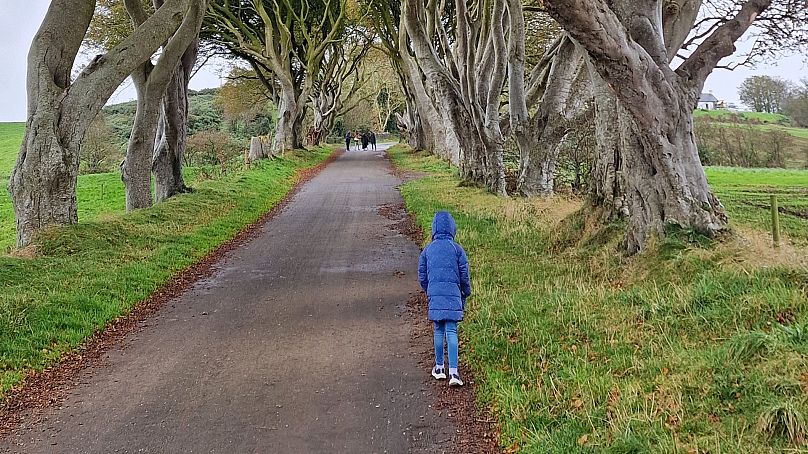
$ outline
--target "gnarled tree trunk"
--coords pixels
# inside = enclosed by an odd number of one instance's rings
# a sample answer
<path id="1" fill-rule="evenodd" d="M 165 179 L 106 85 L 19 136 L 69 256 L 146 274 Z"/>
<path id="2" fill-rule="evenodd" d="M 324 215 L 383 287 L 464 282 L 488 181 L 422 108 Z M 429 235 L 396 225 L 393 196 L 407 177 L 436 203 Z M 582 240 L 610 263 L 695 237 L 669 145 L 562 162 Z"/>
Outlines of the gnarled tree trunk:
<path id="1" fill-rule="evenodd" d="M 442 125 L 447 134 L 457 139 L 461 175 L 464 179 L 483 184 L 491 191 L 502 195 L 506 194 L 503 158 L 504 139 L 499 124 L 499 101 L 507 65 L 504 36 L 504 0 L 494 1 L 491 10 L 480 16 L 473 25 L 465 21 L 468 17 L 464 1 L 457 1 L 454 7 L 459 29 L 456 33 L 458 40 L 451 49 L 434 3 L 430 3 L 425 9 L 419 0 L 408 0 L 403 4 L 400 29 L 405 31 L 411 42 L 417 65 L 424 77 L 426 92 L 443 121 Z M 474 52 L 470 47 L 478 43 L 485 47 Z M 439 42 L 440 51 L 436 51 L 434 39 Z M 439 53 L 443 55 L 444 62 L 437 57 Z"/>
<path id="2" fill-rule="evenodd" d="M 750 0 L 744 3 L 735 16 L 718 25 L 675 71 L 670 68 L 670 53 L 664 38 L 661 0 L 614 2 L 609 7 L 601 0 L 549 0 L 546 4 L 551 15 L 586 48 L 595 70 L 611 88 L 628 113 L 636 128 L 637 147 L 631 146 L 621 151 L 624 186 L 629 217 L 626 238 L 626 248 L 631 253 L 643 248 L 651 236 L 663 234 L 669 224 L 711 235 L 725 228 L 726 216 L 723 207 L 710 190 L 700 162 L 694 138 L 692 112 L 706 78 L 721 59 L 734 52 L 734 44 L 752 24 L 757 16 L 771 5 L 771 0 Z"/>
<path id="3" fill-rule="evenodd" d="M 248 150 L 247 161 L 252 162 L 261 159 L 272 157 L 271 141 L 268 136 L 258 136 L 254 137 L 251 137 L 249 151 Z"/>
<path id="4" fill-rule="evenodd" d="M 146 62 L 137 69 L 132 75 L 137 94 L 136 111 L 124 161 L 121 165 L 121 175 L 124 185 L 126 210 L 130 211 L 135 209 L 148 207 L 152 205 L 151 178 L 152 158 L 154 149 L 156 131 L 158 124 L 163 93 L 164 86 L 158 86 L 148 83 L 149 77 L 155 66 L 150 62 Z"/>
<path id="5" fill-rule="evenodd" d="M 160 115 L 168 87 L 181 70 L 182 58 L 197 38 L 206 8 L 206 0 L 195 0 L 191 5 L 181 25 L 163 47 L 163 51 L 155 64 L 148 60 L 131 74 L 138 94 L 137 107 L 125 159 L 121 166 L 122 179 L 125 185 L 126 211 L 152 206 L 151 176 L 155 153 Z M 141 3 L 135 0 L 127 0 L 126 6 L 135 27 L 145 22 L 147 17 Z M 162 7 L 162 0 L 158 0 L 154 2 L 157 8 Z M 185 75 L 180 83 L 185 88 Z M 175 93 L 167 93 L 170 98 Z M 175 163 L 180 166 L 181 161 Z"/>
<path id="6" fill-rule="evenodd" d="M 627 109 L 621 104 L 612 88 L 603 80 L 587 58 L 589 74 L 592 80 L 592 88 L 595 99 L 596 125 L 596 151 L 591 175 L 590 198 L 602 222 L 628 218 L 630 214 L 629 201 L 627 196 L 625 174 L 632 171 L 632 163 L 626 163 L 626 156 L 639 156 L 642 145 L 638 139 L 639 135 L 638 127 Z M 685 41 L 697 16 L 702 0 L 685 0 L 683 1 L 665 1 L 663 12 L 663 30 L 668 59 L 673 58 Z M 624 2 L 616 2 L 611 5 L 619 16 L 632 14 L 629 5 Z"/>
<path id="7" fill-rule="evenodd" d="M 550 196 L 554 193 L 555 171 L 556 162 L 564 139 L 573 129 L 581 127 L 578 117 L 588 111 L 587 106 L 591 93 L 589 89 L 590 83 L 583 56 L 583 50 L 569 37 L 563 36 L 549 65 L 545 87 L 538 107 L 532 119 L 528 119 L 526 107 L 520 112 L 515 112 L 511 117 L 514 123 L 513 132 L 520 150 L 520 164 L 517 185 L 518 192 L 526 196 Z M 511 104 L 515 106 L 526 101 L 511 97 Z"/>
<path id="8" fill-rule="evenodd" d="M 27 126 L 19 155 L 9 181 L 9 191 L 14 208 L 17 227 L 17 245 L 21 247 L 29 244 L 37 231 L 51 224 L 71 224 L 77 222 L 76 184 L 79 162 L 79 147 L 89 125 L 118 86 L 138 66 L 145 61 L 176 31 L 188 9 L 188 0 L 169 0 L 120 44 L 105 54 L 97 56 L 75 80 L 71 81 L 70 73 L 93 14 L 95 2 L 83 0 L 53 0 L 50 5 L 42 24 L 33 40 L 28 57 L 27 93 L 29 101 Z"/>
<path id="9" fill-rule="evenodd" d="M 305 99 L 308 97 L 307 92 L 302 93 L 298 99 L 294 87 L 290 84 L 282 84 L 279 98 L 277 127 L 272 146 L 273 154 L 282 154 L 286 151 L 303 148 L 301 137 L 302 124 L 305 116 Z"/>
<path id="10" fill-rule="evenodd" d="M 401 53 L 402 61 L 402 66 L 407 75 L 407 79 L 412 93 L 412 100 L 408 100 L 408 111 L 412 124 L 417 125 L 417 130 L 410 137 L 410 145 L 415 149 L 421 149 L 428 150 L 455 165 L 461 165 L 461 147 L 459 139 L 450 118 L 441 113 L 428 94 L 424 82 L 425 76 L 413 57 L 406 50 L 407 43 L 405 29 L 403 26 L 400 41 L 405 50 Z"/>

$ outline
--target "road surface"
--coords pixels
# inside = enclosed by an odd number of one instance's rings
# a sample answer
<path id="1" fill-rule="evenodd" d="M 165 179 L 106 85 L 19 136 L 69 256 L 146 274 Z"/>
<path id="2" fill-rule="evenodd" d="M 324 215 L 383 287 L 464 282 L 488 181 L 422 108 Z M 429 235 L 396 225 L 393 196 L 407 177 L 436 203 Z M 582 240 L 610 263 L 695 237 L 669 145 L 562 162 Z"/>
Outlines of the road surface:
<path id="1" fill-rule="evenodd" d="M 189 292 L 165 305 L 143 330 L 129 336 L 120 348 L 109 350 L 101 366 L 86 371 L 61 406 L 47 410 L 39 421 L 27 423 L 0 444 L 0 451 L 34 453 L 73 452 L 92 453 L 204 453 L 354 453 L 453 452 L 447 444 L 456 430 L 445 416 L 431 409 L 434 383 L 426 382 L 427 373 L 410 351 L 410 326 L 406 320 L 405 302 L 417 289 L 417 245 L 390 228 L 394 223 L 378 214 L 379 206 L 402 201 L 395 187 L 398 183 L 381 153 L 353 151 L 344 154 L 303 187 L 281 213 L 264 225 L 258 237 L 230 252 L 218 263 L 212 276 L 197 282 Z"/>

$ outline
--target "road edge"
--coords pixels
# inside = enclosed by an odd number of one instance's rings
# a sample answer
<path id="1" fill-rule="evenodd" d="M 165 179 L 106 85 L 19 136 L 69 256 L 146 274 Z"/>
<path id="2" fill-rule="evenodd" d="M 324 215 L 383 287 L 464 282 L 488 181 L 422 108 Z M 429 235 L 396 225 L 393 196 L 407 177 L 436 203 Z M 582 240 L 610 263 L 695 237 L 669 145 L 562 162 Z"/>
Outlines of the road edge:
<path id="1" fill-rule="evenodd" d="M 325 159 L 314 166 L 296 170 L 292 187 L 279 201 L 255 221 L 247 225 L 231 238 L 222 243 L 202 258 L 177 273 L 145 299 L 134 305 L 128 313 L 113 320 L 86 340 L 80 347 L 63 355 L 55 364 L 40 371 L 29 371 L 21 384 L 8 392 L 0 405 L 0 441 L 15 432 L 23 421 L 37 421 L 48 407 L 61 404 L 75 386 L 80 373 L 100 363 L 104 354 L 111 349 L 121 345 L 126 336 L 143 328 L 144 322 L 156 315 L 165 303 L 181 295 L 198 281 L 211 275 L 214 271 L 214 265 L 229 252 L 248 242 L 259 234 L 261 228 L 283 210 L 304 185 L 345 152 L 343 148 L 338 148 Z M 24 418 L 27 411 L 33 411 L 29 418 Z"/>

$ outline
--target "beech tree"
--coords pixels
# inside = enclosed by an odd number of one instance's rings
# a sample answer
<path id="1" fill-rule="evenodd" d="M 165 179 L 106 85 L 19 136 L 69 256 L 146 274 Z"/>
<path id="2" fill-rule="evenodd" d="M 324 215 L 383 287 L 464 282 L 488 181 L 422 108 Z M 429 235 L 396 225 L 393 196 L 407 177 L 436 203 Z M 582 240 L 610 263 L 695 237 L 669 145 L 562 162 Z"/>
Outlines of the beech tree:
<path id="1" fill-rule="evenodd" d="M 547 16 L 537 12 L 537 5 L 524 5 L 521 0 L 428 2 L 406 0 L 402 14 L 396 1 L 379 8 L 375 15 L 382 43 L 394 67 L 399 68 L 401 88 L 406 100 L 406 111 L 397 116 L 397 122 L 413 147 L 429 149 L 459 165 L 463 177 L 486 185 L 494 192 L 505 194 L 505 178 L 502 157 L 505 138 L 512 133 L 521 151 L 517 188 L 522 194 L 552 194 L 554 159 L 559 144 L 571 129 L 570 124 L 588 103 L 585 84 L 578 82 L 576 91 L 572 86 L 583 70 L 582 52 L 571 44 L 550 46 L 549 56 L 540 56 L 557 31 Z M 556 58 L 558 47 L 563 47 L 562 55 Z M 509 108 L 501 108 L 506 98 Z"/>
<path id="2" fill-rule="evenodd" d="M 76 185 L 79 163 L 79 148 L 88 127 L 117 87 L 177 31 L 189 11 L 190 0 L 168 0 L 118 45 L 93 59 L 75 79 L 71 79 L 71 71 L 95 10 L 95 2 L 86 0 L 53 0 L 40 27 L 33 40 L 28 57 L 27 91 L 28 99 L 27 125 L 19 155 L 9 181 L 9 191 L 14 208 L 17 230 L 17 246 L 27 246 L 36 232 L 50 224 L 72 224 L 77 222 Z"/>
<path id="3" fill-rule="evenodd" d="M 739 88 L 739 98 L 743 103 L 757 112 L 778 113 L 782 112 L 790 93 L 790 87 L 788 82 L 778 77 L 774 77 L 764 75 L 760 76 L 752 76 L 745 79 Z"/>
<path id="4" fill-rule="evenodd" d="M 157 202 L 186 190 L 182 177 L 182 154 L 185 148 L 188 105 L 187 97 L 188 85 L 197 54 L 199 32 L 207 5 L 207 0 L 192 0 L 188 11 L 181 25 L 162 47 L 162 51 L 155 64 L 149 58 L 136 68 L 131 75 L 137 92 L 137 107 L 125 159 L 121 166 L 122 178 L 124 182 L 127 211 L 152 205 L 151 184 L 151 174 L 154 169 Z M 138 27 L 146 21 L 149 16 L 140 0 L 124 0 L 125 6 L 134 27 Z M 154 9 L 159 10 L 163 5 L 163 0 L 154 0 Z"/>
<path id="5" fill-rule="evenodd" d="M 609 90 L 619 103 L 610 112 L 634 134 L 623 135 L 623 140 L 633 141 L 632 146 L 620 147 L 625 200 L 623 207 L 628 215 L 626 246 L 630 253 L 642 248 L 653 234 L 663 234 L 667 226 L 674 225 L 712 236 L 726 227 L 726 215 L 722 206 L 710 189 L 700 163 L 694 138 L 692 113 L 706 78 L 722 59 L 735 51 L 735 42 L 772 7 L 772 0 L 751 0 L 743 2 L 733 16 L 721 20 L 706 33 L 698 46 L 675 70 L 671 68 L 671 60 L 681 46 L 672 41 L 680 39 L 684 42 L 693 25 L 700 3 L 686 11 L 678 5 L 669 12 L 689 16 L 676 27 L 671 25 L 666 36 L 662 18 L 663 0 L 631 0 L 606 2 L 602 0 L 547 0 L 546 5 L 549 12 L 588 53 L 593 71 L 603 82 L 596 82 L 596 93 Z M 785 2 L 776 5 L 777 14 L 786 14 L 798 23 L 800 12 L 797 2 Z M 598 101 L 599 109 L 607 104 Z"/>
<path id="6" fill-rule="evenodd" d="M 204 37 L 248 62 L 273 94 L 278 110 L 278 118 L 276 132 L 271 148 L 274 153 L 303 147 L 301 131 L 309 99 L 313 93 L 316 75 L 328 51 L 336 43 L 340 43 L 346 18 L 346 4 L 345 0 L 218 0 L 212 3 L 207 18 Z"/>
<path id="7" fill-rule="evenodd" d="M 127 160 L 121 170 L 132 170 L 131 174 L 123 173 L 127 197 L 127 210 L 147 206 L 151 204 L 149 170 L 154 174 L 155 197 L 158 202 L 178 193 L 189 191 L 182 178 L 182 158 L 187 137 L 188 105 L 188 85 L 197 58 L 198 48 L 198 39 L 193 33 L 193 28 L 198 33 L 206 2 L 200 2 L 192 15 L 186 16 L 187 23 L 171 38 L 172 46 L 181 46 L 183 40 L 188 46 L 180 56 L 167 54 L 156 64 L 150 60 L 143 63 L 132 75 L 139 99 L 136 109 L 135 120 L 127 149 Z M 124 1 L 102 0 L 98 5 L 84 44 L 91 49 L 106 51 L 126 38 L 135 26 L 146 18 L 162 5 L 163 1 L 128 0 Z M 166 83 L 163 69 L 155 72 L 156 66 L 167 67 L 173 64 L 174 68 L 170 79 Z M 157 96 L 162 89 L 163 93 L 161 100 Z"/>
<path id="8" fill-rule="evenodd" d="M 402 21 L 400 0 L 391 0 L 385 3 L 370 0 L 365 3 L 370 11 L 369 18 L 375 28 L 381 47 L 389 59 L 391 65 L 394 69 L 405 103 L 404 113 L 396 114 L 396 123 L 399 131 L 413 149 L 420 150 L 429 150 L 449 160 L 455 164 L 459 164 L 459 154 L 450 152 L 453 136 L 449 136 L 442 126 L 442 121 L 426 93 L 420 71 L 414 63 Z"/>
<path id="9" fill-rule="evenodd" d="M 367 74 L 360 72 L 360 68 L 371 47 L 373 38 L 360 27 L 354 25 L 346 28 L 341 40 L 335 43 L 326 50 L 319 68 L 314 77 L 313 92 L 310 96 L 310 101 L 313 108 L 314 116 L 308 136 L 309 145 L 317 145 L 328 135 L 333 127 L 336 118 L 356 108 L 362 99 L 358 95 L 359 91 L 367 81 Z"/>
<path id="10" fill-rule="evenodd" d="M 524 29 L 521 20 L 522 13 L 519 0 L 510 0 L 511 32 L 509 71 L 509 119 L 510 129 L 520 151 L 519 169 L 517 177 L 517 191 L 524 196 L 553 195 L 555 178 L 555 164 L 565 137 L 577 129 L 585 129 L 592 110 L 590 79 L 586 70 L 586 60 L 583 50 L 567 35 L 560 36 L 534 68 L 526 86 L 525 73 Z M 533 109 L 533 115 L 528 114 Z"/>
<path id="11" fill-rule="evenodd" d="M 503 155 L 505 139 L 500 126 L 500 96 L 506 79 L 508 59 L 505 31 L 507 18 L 505 0 L 493 0 L 489 2 L 472 2 L 471 8 L 462 0 L 453 4 L 415 0 L 405 0 L 402 10 L 402 21 L 412 46 L 415 62 L 427 83 L 426 90 L 443 121 L 444 129 L 455 137 L 459 145 L 461 177 L 482 184 L 497 194 L 506 194 L 506 188 Z M 450 28 L 453 32 L 450 39 Z"/>

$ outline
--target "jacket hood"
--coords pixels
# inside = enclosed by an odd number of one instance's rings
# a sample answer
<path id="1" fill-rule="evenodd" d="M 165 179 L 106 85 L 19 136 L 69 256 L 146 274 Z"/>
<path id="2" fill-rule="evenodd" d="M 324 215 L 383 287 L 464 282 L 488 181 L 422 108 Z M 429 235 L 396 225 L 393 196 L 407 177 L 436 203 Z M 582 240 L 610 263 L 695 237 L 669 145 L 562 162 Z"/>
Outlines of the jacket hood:
<path id="1" fill-rule="evenodd" d="M 435 214 L 432 224 L 432 238 L 449 238 L 454 239 L 456 232 L 456 224 L 450 213 L 446 211 L 440 211 Z"/>

